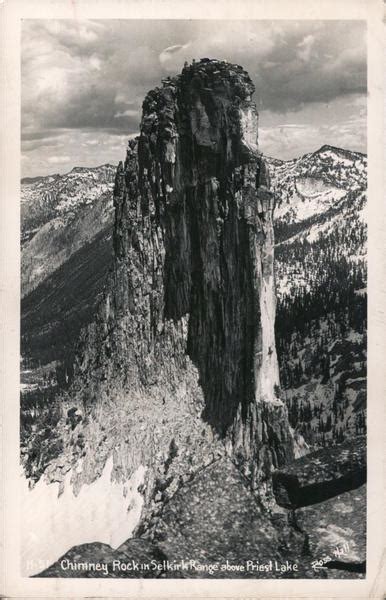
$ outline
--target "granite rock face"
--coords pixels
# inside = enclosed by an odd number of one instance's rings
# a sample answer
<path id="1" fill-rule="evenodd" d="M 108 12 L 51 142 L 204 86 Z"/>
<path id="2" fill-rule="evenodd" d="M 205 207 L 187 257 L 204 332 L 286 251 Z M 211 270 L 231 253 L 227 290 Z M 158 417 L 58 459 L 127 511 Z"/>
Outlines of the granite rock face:
<path id="1" fill-rule="evenodd" d="M 72 393 L 85 416 L 85 424 L 110 407 L 103 427 L 108 429 L 114 411 L 126 411 L 123 421 L 139 417 L 127 427 L 131 440 L 118 453 L 123 470 L 135 468 L 139 462 L 149 467 L 147 489 L 153 498 L 156 493 L 156 479 L 173 479 L 173 494 L 180 479 L 226 452 L 263 497 L 269 491 L 271 471 L 293 456 L 293 441 L 285 407 L 280 398 L 278 368 L 274 336 L 275 300 L 272 214 L 274 207 L 267 168 L 257 146 L 258 118 L 251 96 L 255 87 L 242 67 L 219 61 L 204 60 L 184 68 L 180 76 L 163 80 L 163 86 L 150 92 L 145 97 L 139 138 L 129 142 L 125 163 L 118 166 L 115 184 L 114 264 L 95 323 L 81 337 Z M 100 469 L 86 447 L 84 477 Z M 179 449 L 165 478 L 165 462 L 173 439 Z M 108 454 L 110 433 L 102 446 Z M 162 497 L 168 494 L 163 483 Z"/>
<path id="2" fill-rule="evenodd" d="M 276 425 L 284 413 L 275 388 L 279 385 L 274 335 L 275 297 L 273 274 L 273 241 L 272 214 L 274 203 L 269 190 L 269 177 L 257 147 L 257 114 L 250 97 L 255 87 L 241 67 L 219 62 L 207 61 L 185 68 L 179 78 L 165 80 L 163 88 L 150 92 L 144 101 L 143 116 L 136 161 L 134 144 L 130 145 L 125 166 L 118 170 L 115 195 L 116 211 L 115 246 L 117 255 L 123 259 L 127 256 L 129 268 L 125 305 L 135 312 L 145 293 L 149 293 L 150 344 L 161 344 L 165 322 L 186 323 L 184 351 L 197 368 L 205 404 L 203 417 L 221 437 L 227 436 L 235 453 L 248 460 L 250 469 L 265 458 L 277 466 L 283 459 L 290 444 L 288 432 Z M 144 278 L 145 287 L 139 299 L 132 267 L 138 260 L 139 253 L 150 261 Z M 266 448 L 262 449 L 264 423 L 271 429 L 266 435 Z M 261 456 L 255 456 L 255 445 L 261 446 Z"/>

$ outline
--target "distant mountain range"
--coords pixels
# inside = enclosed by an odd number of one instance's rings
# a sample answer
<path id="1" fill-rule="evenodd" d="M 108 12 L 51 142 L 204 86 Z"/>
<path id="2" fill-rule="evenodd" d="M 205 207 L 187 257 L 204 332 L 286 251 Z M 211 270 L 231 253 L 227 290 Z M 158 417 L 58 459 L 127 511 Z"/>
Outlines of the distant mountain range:
<path id="1" fill-rule="evenodd" d="M 367 238 L 366 219 L 367 155 L 325 145 L 315 152 L 290 161 L 269 160 L 277 204 L 275 211 L 275 249 L 278 302 L 276 325 L 277 348 L 281 370 L 281 383 L 286 395 L 291 424 L 309 443 L 319 445 L 342 440 L 351 434 L 364 433 L 366 402 L 366 244 Z"/>
<path id="2" fill-rule="evenodd" d="M 23 179 L 21 187 L 21 226 L 22 260 L 21 284 L 23 296 L 27 294 L 65 262 L 76 251 L 89 242 L 103 229 L 112 225 L 112 193 L 116 168 L 110 164 L 94 168 L 76 167 L 66 174 Z"/>
<path id="3" fill-rule="evenodd" d="M 353 433 L 363 433 L 365 428 L 366 388 L 366 175 L 367 155 L 325 145 L 317 151 L 289 161 L 267 158 L 276 202 L 275 217 L 277 305 L 276 333 L 282 385 L 287 402 L 291 425 L 311 445 L 323 445 L 333 440 L 342 440 Z M 64 385 L 71 376 L 71 366 L 79 332 L 93 318 L 111 261 L 113 212 L 112 195 L 116 168 L 111 164 L 93 168 L 76 167 L 68 174 L 23 179 L 21 183 L 22 295 L 21 336 L 22 358 L 22 389 L 29 395 L 37 388 L 54 389 L 57 384 Z"/>

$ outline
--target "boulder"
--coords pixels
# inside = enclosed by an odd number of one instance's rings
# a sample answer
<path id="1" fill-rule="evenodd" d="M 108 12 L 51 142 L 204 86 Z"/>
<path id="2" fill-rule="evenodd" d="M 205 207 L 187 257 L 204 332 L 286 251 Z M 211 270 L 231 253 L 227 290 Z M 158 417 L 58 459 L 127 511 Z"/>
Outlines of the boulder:
<path id="1" fill-rule="evenodd" d="M 276 501 L 281 506 L 292 509 L 312 505 L 357 488 L 366 482 L 366 449 L 365 436 L 359 436 L 334 447 L 326 448 L 307 455 L 291 463 L 283 469 L 276 471 L 273 475 L 273 489 Z"/>

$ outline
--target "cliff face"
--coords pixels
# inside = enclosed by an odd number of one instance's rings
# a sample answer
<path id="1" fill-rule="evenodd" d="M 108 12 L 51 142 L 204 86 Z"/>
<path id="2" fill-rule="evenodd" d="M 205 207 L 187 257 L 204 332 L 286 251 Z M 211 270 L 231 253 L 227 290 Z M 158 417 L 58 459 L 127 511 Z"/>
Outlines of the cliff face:
<path id="1" fill-rule="evenodd" d="M 204 60 L 183 69 L 181 76 L 163 81 L 163 86 L 150 92 L 144 101 L 140 137 L 129 142 L 125 163 L 118 166 L 115 185 L 114 264 L 96 322 L 87 331 L 81 341 L 74 383 L 70 392 L 71 402 L 78 406 L 85 444 L 71 458 L 83 457 L 82 481 L 91 480 L 98 471 L 95 463 L 114 452 L 115 476 L 126 475 L 140 463 L 149 469 L 144 492 L 148 501 L 174 493 L 181 481 L 226 452 L 263 496 L 272 469 L 291 457 L 293 444 L 285 408 L 279 397 L 279 379 L 274 334 L 275 303 L 272 212 L 275 204 L 269 189 L 269 175 L 257 145 L 258 118 L 251 96 L 255 88 L 246 72 L 238 65 Z M 96 460 L 94 447 L 90 445 L 91 431 L 95 439 L 101 437 Z M 64 447 L 75 447 L 73 430 L 68 432 Z"/>

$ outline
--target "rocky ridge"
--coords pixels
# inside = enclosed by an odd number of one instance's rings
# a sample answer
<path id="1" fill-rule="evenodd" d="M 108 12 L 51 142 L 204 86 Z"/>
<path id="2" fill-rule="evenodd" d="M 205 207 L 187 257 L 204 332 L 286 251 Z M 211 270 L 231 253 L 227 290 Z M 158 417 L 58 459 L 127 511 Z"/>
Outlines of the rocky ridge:
<path id="1" fill-rule="evenodd" d="M 40 573 L 37 577 L 186 578 L 291 578 L 323 578 L 327 579 L 362 578 L 366 571 L 366 472 L 364 439 L 334 447 L 335 457 L 329 451 L 319 451 L 292 462 L 285 468 L 274 473 L 275 502 L 268 513 L 262 509 L 243 477 L 228 458 L 222 458 L 200 471 L 165 504 L 158 518 L 115 550 L 104 544 L 85 544 L 73 548 L 47 569 Z M 67 567 L 69 563 L 76 563 L 82 566 L 75 571 Z M 95 563 L 104 564 L 104 570 L 95 571 Z M 335 461 L 336 456 L 340 457 L 338 467 Z"/>

